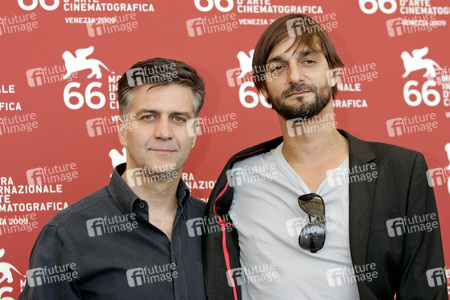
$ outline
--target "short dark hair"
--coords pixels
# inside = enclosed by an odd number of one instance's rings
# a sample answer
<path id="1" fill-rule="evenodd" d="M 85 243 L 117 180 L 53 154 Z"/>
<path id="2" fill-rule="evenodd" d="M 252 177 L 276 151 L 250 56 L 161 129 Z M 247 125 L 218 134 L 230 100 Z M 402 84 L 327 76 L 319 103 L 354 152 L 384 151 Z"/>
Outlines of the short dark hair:
<path id="1" fill-rule="evenodd" d="M 193 103 L 193 109 L 195 117 L 198 117 L 200 111 L 204 103 L 205 89 L 204 83 L 202 79 L 198 74 L 195 69 L 183 62 L 171 59 L 158 57 L 139 62 L 133 65 L 121 78 L 118 82 L 118 87 L 117 92 L 119 104 L 120 116 L 126 121 L 126 116 L 129 112 L 133 99 L 132 89 L 136 86 L 144 84 L 149 84 L 151 88 L 173 84 L 184 86 L 191 88 L 194 96 Z"/>
<path id="2" fill-rule="evenodd" d="M 274 21 L 263 33 L 256 45 L 252 63 L 253 71 L 253 77 L 256 87 L 259 91 L 263 90 L 267 91 L 267 85 L 263 75 L 265 73 L 267 61 L 272 50 L 277 44 L 289 37 L 288 22 L 293 19 L 299 19 L 296 25 L 302 34 L 295 34 L 295 41 L 289 50 L 293 47 L 299 48 L 302 44 L 317 52 L 323 53 L 328 63 L 329 69 L 343 68 L 344 66 L 337 54 L 333 44 L 328 34 L 319 23 L 309 16 L 302 14 L 289 14 Z M 332 86 L 332 93 L 333 99 L 337 92 L 337 86 Z M 319 44 L 320 48 L 318 49 L 317 40 Z"/>

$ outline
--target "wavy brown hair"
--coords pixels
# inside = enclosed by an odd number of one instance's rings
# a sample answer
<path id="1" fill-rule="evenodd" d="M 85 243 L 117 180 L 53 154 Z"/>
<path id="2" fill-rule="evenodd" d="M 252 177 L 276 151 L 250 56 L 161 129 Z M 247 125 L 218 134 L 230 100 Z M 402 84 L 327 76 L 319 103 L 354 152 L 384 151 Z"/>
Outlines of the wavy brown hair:
<path id="1" fill-rule="evenodd" d="M 305 46 L 324 55 L 328 63 L 329 69 L 343 68 L 344 66 L 336 52 L 335 48 L 329 36 L 322 26 L 312 18 L 303 14 L 289 14 L 274 21 L 263 33 L 256 45 L 252 63 L 253 73 L 253 78 L 257 89 L 267 91 L 267 87 L 264 74 L 266 70 L 267 60 L 271 52 L 276 45 L 292 36 L 288 30 L 288 25 L 292 19 L 297 19 L 296 28 L 303 34 L 295 35 L 296 39 L 292 45 L 287 51 L 294 47 L 297 49 L 301 46 Z M 332 95 L 334 99 L 337 92 L 337 86 L 332 86 Z"/>

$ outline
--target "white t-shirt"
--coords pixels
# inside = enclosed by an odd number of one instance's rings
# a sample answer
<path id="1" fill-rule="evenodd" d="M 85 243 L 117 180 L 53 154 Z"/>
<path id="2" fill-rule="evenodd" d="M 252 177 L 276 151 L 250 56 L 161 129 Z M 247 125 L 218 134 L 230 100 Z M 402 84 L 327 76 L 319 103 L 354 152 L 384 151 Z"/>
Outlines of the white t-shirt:
<path id="1" fill-rule="evenodd" d="M 349 236 L 349 186 L 345 178 L 339 179 L 332 173 L 321 183 L 316 192 L 324 199 L 327 231 L 324 247 L 316 253 L 300 248 L 298 241 L 299 233 L 309 222 L 308 214 L 298 206 L 298 196 L 311 193 L 305 183 L 286 161 L 281 151 L 283 143 L 270 152 L 252 157 L 236 163 L 231 171 L 230 185 L 234 187 L 234 199 L 229 213 L 239 233 L 240 258 L 242 273 L 235 283 L 241 285 L 243 299 L 359 299 L 356 281 L 349 280 L 344 275 L 353 272 L 350 253 Z M 339 167 L 348 169 L 349 159 L 347 158 Z"/>

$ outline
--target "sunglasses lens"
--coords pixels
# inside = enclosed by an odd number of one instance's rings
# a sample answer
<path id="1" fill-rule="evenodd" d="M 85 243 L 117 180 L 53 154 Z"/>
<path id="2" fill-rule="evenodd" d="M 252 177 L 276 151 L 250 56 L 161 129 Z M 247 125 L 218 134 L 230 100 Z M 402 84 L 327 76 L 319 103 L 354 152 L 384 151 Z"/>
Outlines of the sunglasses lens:
<path id="1" fill-rule="evenodd" d="M 308 214 L 317 218 L 319 217 L 323 218 L 325 214 L 325 210 L 324 203 L 321 197 L 317 195 L 313 194 L 307 194 L 309 195 L 304 195 L 299 197 L 298 200 L 299 206 Z"/>
<path id="2" fill-rule="evenodd" d="M 323 246 L 325 241 L 326 231 L 324 223 L 315 222 L 307 225 L 303 229 L 299 237 L 299 244 L 302 248 L 306 250 L 310 250 L 313 252 L 320 250 Z"/>

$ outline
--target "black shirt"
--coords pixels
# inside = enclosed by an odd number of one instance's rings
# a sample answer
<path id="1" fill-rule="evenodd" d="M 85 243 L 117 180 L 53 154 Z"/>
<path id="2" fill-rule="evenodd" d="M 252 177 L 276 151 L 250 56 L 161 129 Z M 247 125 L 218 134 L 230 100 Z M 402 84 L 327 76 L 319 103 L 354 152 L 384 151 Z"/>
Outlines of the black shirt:
<path id="1" fill-rule="evenodd" d="M 173 226 L 172 242 L 161 230 L 149 223 L 147 203 L 136 196 L 121 177 L 126 165 L 117 166 L 108 185 L 56 214 L 44 227 L 40 233 L 32 250 L 27 278 L 27 285 L 18 299 L 165 299 L 188 300 L 206 299 L 203 278 L 201 244 L 201 235 L 192 229 L 193 220 L 203 218 L 205 203 L 191 196 L 184 182 L 180 180 L 176 194 L 179 202 Z"/>

